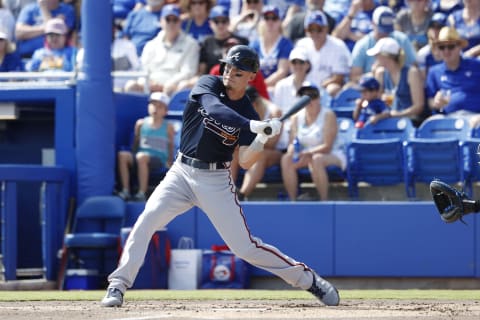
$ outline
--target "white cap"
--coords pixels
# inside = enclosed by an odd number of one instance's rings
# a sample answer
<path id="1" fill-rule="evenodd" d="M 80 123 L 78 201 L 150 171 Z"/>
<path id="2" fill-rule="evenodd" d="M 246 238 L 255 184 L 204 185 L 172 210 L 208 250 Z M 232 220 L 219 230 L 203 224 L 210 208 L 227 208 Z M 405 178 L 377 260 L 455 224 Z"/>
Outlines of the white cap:
<path id="1" fill-rule="evenodd" d="M 366 52 L 368 56 L 375 56 L 381 53 L 386 54 L 394 55 L 398 55 L 400 52 L 401 48 L 398 42 L 394 39 L 389 37 L 385 37 L 378 40 L 374 47 L 367 50 Z"/>
<path id="2" fill-rule="evenodd" d="M 309 61 L 306 51 L 302 48 L 296 47 L 297 48 L 293 48 L 289 56 L 289 61 L 290 61 L 294 60 Z"/>
<path id="3" fill-rule="evenodd" d="M 150 94 L 149 101 L 156 101 L 164 103 L 167 107 L 170 101 L 170 97 L 166 94 L 163 92 L 154 92 Z"/>

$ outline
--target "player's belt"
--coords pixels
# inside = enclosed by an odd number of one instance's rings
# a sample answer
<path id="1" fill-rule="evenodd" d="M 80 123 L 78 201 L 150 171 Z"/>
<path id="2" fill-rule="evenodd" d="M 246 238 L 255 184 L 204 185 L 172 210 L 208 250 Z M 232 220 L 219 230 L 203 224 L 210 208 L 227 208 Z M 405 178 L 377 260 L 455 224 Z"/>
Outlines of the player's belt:
<path id="1" fill-rule="evenodd" d="M 182 154 L 180 157 L 181 162 L 192 167 L 199 169 L 217 170 L 220 169 L 228 169 L 229 167 L 229 162 L 212 162 L 214 163 L 204 161 L 186 156 Z"/>

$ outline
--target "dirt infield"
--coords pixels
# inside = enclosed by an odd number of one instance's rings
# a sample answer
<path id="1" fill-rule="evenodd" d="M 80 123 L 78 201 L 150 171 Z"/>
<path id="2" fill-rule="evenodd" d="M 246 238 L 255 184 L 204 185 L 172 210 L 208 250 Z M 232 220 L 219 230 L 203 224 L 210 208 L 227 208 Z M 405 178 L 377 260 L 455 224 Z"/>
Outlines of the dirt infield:
<path id="1" fill-rule="evenodd" d="M 313 299 L 307 300 L 281 300 L 267 301 L 247 300 L 237 301 L 223 300 L 207 301 L 177 300 L 161 301 L 127 300 L 122 308 L 104 308 L 96 301 L 52 301 L 0 302 L 0 319 L 17 320 L 83 320 L 87 319 L 100 320 L 140 320 L 163 319 L 185 320 L 202 319 L 240 319 L 244 320 L 259 319 L 293 320 L 298 319 L 379 319 L 430 319 L 444 319 L 467 320 L 480 319 L 480 301 L 443 301 L 417 300 L 413 301 L 401 300 L 363 300 L 357 299 L 343 300 L 339 307 L 325 307 Z"/>

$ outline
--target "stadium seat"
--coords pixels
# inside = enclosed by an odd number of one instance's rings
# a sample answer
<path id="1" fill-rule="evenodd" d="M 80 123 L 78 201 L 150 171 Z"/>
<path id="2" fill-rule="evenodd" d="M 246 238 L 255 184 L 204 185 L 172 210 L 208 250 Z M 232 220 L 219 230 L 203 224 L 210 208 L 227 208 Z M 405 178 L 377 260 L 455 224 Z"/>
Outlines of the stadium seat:
<path id="1" fill-rule="evenodd" d="M 347 176 L 349 195 L 352 199 L 358 199 L 359 195 L 358 190 L 358 182 L 365 182 L 375 186 L 395 185 L 404 182 L 404 150 L 403 145 L 406 140 L 413 135 L 415 129 L 409 118 L 387 118 L 375 124 L 367 124 L 364 128 L 357 130 L 356 138 L 348 145 L 347 152 Z"/>
<path id="2" fill-rule="evenodd" d="M 114 196 L 95 196 L 86 199 L 76 210 L 75 216 L 71 232 L 66 234 L 64 238 L 64 248 L 62 252 L 63 259 L 59 274 L 63 277 L 60 280 L 59 288 L 63 290 L 63 284 L 65 277 L 65 271 L 72 267 L 76 269 L 92 269 L 97 270 L 99 275 L 106 278 L 107 273 L 112 272 L 118 262 L 120 246 L 120 231 L 124 220 L 126 209 L 126 204 L 121 198 Z"/>
<path id="3" fill-rule="evenodd" d="M 407 194 L 411 200 L 416 199 L 416 183 L 424 183 L 429 184 L 433 179 L 437 178 L 447 183 L 462 183 L 466 193 L 471 195 L 472 191 L 471 181 L 468 180 L 467 173 L 470 171 L 469 164 L 471 162 L 468 147 L 465 143 L 469 138 L 471 134 L 471 130 L 467 122 L 463 119 L 447 118 L 436 118 L 432 119 L 427 119 L 416 131 L 415 138 L 409 139 L 405 146 L 405 174 Z"/>
<path id="4" fill-rule="evenodd" d="M 188 100 L 191 89 L 185 89 L 177 92 L 172 95 L 168 108 L 167 118 L 171 119 L 175 119 L 182 120 L 183 111 L 186 104 Z"/>
<path id="5" fill-rule="evenodd" d="M 355 100 L 361 97 L 361 92 L 354 88 L 345 88 L 336 95 L 331 101 L 330 108 L 336 113 L 337 117 L 344 118 L 352 118 L 355 107 Z"/>

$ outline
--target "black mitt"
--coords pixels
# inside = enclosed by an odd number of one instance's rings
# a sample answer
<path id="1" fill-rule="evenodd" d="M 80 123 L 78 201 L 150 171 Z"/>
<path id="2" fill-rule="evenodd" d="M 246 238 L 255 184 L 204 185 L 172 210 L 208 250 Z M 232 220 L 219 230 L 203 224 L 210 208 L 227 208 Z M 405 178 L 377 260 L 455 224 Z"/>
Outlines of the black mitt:
<path id="1" fill-rule="evenodd" d="M 460 219 L 463 223 L 462 217 L 466 214 L 476 212 L 479 210 L 476 201 L 470 200 L 466 194 L 439 180 L 433 180 L 430 184 L 430 190 L 435 204 L 443 221 L 450 223 L 454 222 Z"/>

